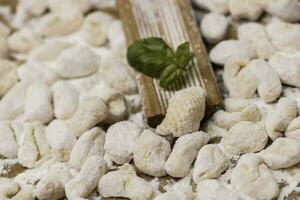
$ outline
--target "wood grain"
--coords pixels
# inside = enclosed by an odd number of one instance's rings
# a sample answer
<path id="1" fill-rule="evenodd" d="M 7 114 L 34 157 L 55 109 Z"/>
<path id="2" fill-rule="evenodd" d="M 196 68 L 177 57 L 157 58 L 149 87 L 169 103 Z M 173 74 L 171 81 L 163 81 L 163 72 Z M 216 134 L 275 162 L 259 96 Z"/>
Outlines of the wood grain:
<path id="1" fill-rule="evenodd" d="M 160 106 L 159 101 L 155 92 L 153 83 L 152 78 L 141 74 L 137 74 L 137 79 L 139 83 L 139 89 L 143 102 L 145 115 L 146 115 L 151 126 L 155 126 L 159 124 L 157 123 L 162 120 L 162 110 Z M 134 17 L 130 0 L 117 0 L 117 6 L 119 11 L 119 15 L 122 21 L 124 30 L 127 40 L 127 44 L 129 45 L 133 42 L 141 38 L 140 34 L 139 34 L 137 25 Z"/>

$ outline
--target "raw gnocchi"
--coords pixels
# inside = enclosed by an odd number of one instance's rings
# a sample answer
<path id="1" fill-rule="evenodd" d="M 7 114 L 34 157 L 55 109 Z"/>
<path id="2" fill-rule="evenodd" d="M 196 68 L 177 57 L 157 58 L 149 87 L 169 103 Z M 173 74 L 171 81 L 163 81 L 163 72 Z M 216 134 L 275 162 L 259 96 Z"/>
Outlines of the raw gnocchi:
<path id="1" fill-rule="evenodd" d="M 263 162 L 261 158 L 254 154 L 244 154 L 238 162 L 236 166 L 233 170 L 231 176 L 231 183 L 234 188 L 243 193 L 248 195 L 252 198 L 263 200 L 264 199 L 272 199 L 278 196 L 279 192 L 279 187 L 275 179 L 270 171 L 267 167 Z"/>
<path id="2" fill-rule="evenodd" d="M 180 91 L 175 93 L 170 100 L 169 105 L 166 116 L 162 123 L 157 127 L 156 132 L 161 135 L 168 135 L 173 134 L 174 137 L 179 137 L 185 134 L 197 131 L 200 125 L 200 122 L 204 116 L 205 108 L 205 94 L 202 88 L 198 87 L 192 87 Z"/>
<path id="3" fill-rule="evenodd" d="M 264 161 L 270 168 L 275 169 L 286 168 L 294 165 L 300 162 L 300 156 L 299 158 L 300 150 L 300 146 L 298 142 L 292 139 L 288 138 L 278 138 L 268 147 L 260 153 L 261 156 Z"/>
<path id="4" fill-rule="evenodd" d="M 128 198 L 134 200 L 148 200 L 152 197 L 153 193 L 153 189 L 152 189 L 151 185 L 141 178 L 137 176 L 135 171 L 133 167 L 128 164 L 124 164 L 119 170 L 115 171 L 109 172 L 102 177 L 98 185 L 98 190 L 103 197 L 123 197 Z M 126 187 L 123 187 L 125 183 Z"/>
<path id="5" fill-rule="evenodd" d="M 237 155 L 241 154 L 246 153 L 256 152 L 261 150 L 264 148 L 268 141 L 268 136 L 265 130 L 265 127 L 263 122 L 261 121 L 257 123 L 250 122 L 246 121 L 241 121 L 229 129 L 227 134 L 225 134 L 221 141 L 221 143 L 227 153 Z"/>
<path id="6" fill-rule="evenodd" d="M 127 198 L 133 200 L 217 200 L 221 199 L 240 200 L 292 200 L 299 190 L 300 137 L 299 102 L 300 73 L 299 0 L 193 0 L 193 7 L 200 31 L 208 47 L 209 55 L 224 102 L 224 107 L 213 109 L 206 102 L 207 95 L 205 81 L 194 87 L 188 87 L 179 91 L 171 90 L 166 91 L 169 100 L 165 117 L 157 128 L 149 127 L 144 115 L 143 98 L 138 94 L 139 86 L 135 72 L 126 61 L 128 31 L 117 14 L 117 1 L 71 0 L 19 0 L 14 13 L 0 5 L 1 16 L 6 20 L 0 25 L 0 200 L 97 200 L 105 198 Z M 203 73 L 198 59 L 192 59 L 200 68 L 199 74 Z M 170 43 L 185 42 L 176 37 Z M 206 54 L 205 48 L 201 53 Z"/>
<path id="7" fill-rule="evenodd" d="M 149 130 L 144 130 L 139 137 L 136 142 L 133 153 L 133 157 L 135 165 L 139 170 L 146 174 L 153 176 L 162 176 L 166 175 L 166 172 L 164 168 L 166 161 L 169 156 L 171 152 L 171 148 L 169 142 L 164 138 L 156 134 Z"/>
<path id="8" fill-rule="evenodd" d="M 195 159 L 197 155 L 197 153 L 209 140 L 209 136 L 205 133 L 201 131 L 185 135 L 181 137 L 176 141 L 172 151 L 170 155 L 165 164 L 165 168 L 168 174 L 174 177 L 183 177 L 187 176 L 190 170 L 191 165 Z"/>

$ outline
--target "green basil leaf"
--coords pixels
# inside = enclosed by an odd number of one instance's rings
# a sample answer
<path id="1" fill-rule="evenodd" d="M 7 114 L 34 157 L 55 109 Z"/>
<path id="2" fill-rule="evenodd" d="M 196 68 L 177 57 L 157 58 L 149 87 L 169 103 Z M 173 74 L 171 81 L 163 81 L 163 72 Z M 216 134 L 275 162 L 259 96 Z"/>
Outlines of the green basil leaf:
<path id="1" fill-rule="evenodd" d="M 189 42 L 187 42 L 180 44 L 177 48 L 175 53 L 175 57 L 177 65 L 178 65 L 182 68 L 186 68 L 186 67 L 190 62 L 192 58 L 192 54 L 190 50 L 190 47 Z"/>
<path id="2" fill-rule="evenodd" d="M 128 47 L 127 54 L 127 59 L 129 64 L 136 70 L 145 74 L 149 76 L 158 78 L 166 67 L 174 61 L 174 54 L 171 48 L 160 38 L 154 37 L 150 37 L 152 38 L 148 38 L 136 41 Z"/>
<path id="3" fill-rule="evenodd" d="M 170 64 L 163 72 L 160 78 L 160 82 L 159 82 L 161 87 L 166 89 L 179 79 L 180 75 L 181 77 L 184 71 L 175 64 Z"/>

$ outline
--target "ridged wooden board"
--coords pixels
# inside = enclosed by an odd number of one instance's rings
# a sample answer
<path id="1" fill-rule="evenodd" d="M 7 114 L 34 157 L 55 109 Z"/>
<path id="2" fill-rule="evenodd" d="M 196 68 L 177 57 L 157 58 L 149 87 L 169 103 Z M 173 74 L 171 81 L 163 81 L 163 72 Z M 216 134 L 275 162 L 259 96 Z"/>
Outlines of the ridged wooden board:
<path id="1" fill-rule="evenodd" d="M 193 18 L 192 11 L 188 0 L 117 0 L 118 8 L 120 17 L 123 23 L 128 45 L 136 40 L 152 36 L 162 37 L 165 41 L 175 49 L 181 42 L 189 41 L 192 47 L 194 58 L 187 72 L 181 79 L 168 90 L 164 90 L 159 87 L 159 81 L 138 73 L 137 78 L 139 82 L 139 90 L 143 99 L 144 109 L 149 125 L 156 126 L 162 119 L 168 106 L 168 101 L 175 92 L 184 88 L 194 86 L 201 86 L 206 91 L 207 97 L 208 107 L 212 108 L 220 105 L 222 101 L 208 57 L 205 47 Z"/>
<path id="2" fill-rule="evenodd" d="M 164 90 L 159 87 L 159 81 L 138 73 L 137 77 L 139 84 L 139 90 L 143 99 L 144 109 L 149 125 L 155 127 L 162 120 L 167 108 L 169 99 L 176 91 L 193 86 L 201 86 L 206 91 L 207 97 L 208 107 L 212 108 L 220 105 L 222 101 L 208 57 L 205 47 L 200 35 L 193 17 L 191 8 L 188 0 L 118 0 L 117 3 L 120 17 L 123 23 L 128 45 L 138 39 L 154 36 L 161 37 L 170 45 L 175 49 L 181 42 L 189 41 L 194 55 L 193 59 L 186 74 L 168 90 Z"/>
<path id="3" fill-rule="evenodd" d="M 189 41 L 191 45 L 194 56 L 194 58 L 189 67 L 187 73 L 168 90 L 164 90 L 159 87 L 158 81 L 142 74 L 138 74 L 137 78 L 139 82 L 139 90 L 143 99 L 144 109 L 149 125 L 155 127 L 162 120 L 168 106 L 168 102 L 170 98 L 175 92 L 184 88 L 195 86 L 200 86 L 206 91 L 207 97 L 208 107 L 213 108 L 221 104 L 222 100 L 215 79 L 207 54 L 205 47 L 200 35 L 193 17 L 191 8 L 188 0 L 118 0 L 117 2 L 120 17 L 122 21 L 127 39 L 128 45 L 139 39 L 154 36 L 161 37 L 170 45 L 175 49 L 181 42 Z"/>

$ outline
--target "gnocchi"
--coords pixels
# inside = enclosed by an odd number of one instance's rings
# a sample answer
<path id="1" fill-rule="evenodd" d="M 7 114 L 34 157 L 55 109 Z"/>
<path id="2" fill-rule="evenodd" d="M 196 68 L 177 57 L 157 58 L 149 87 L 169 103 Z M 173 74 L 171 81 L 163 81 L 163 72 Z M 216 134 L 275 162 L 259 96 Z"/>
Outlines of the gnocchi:
<path id="1" fill-rule="evenodd" d="M 90 200 L 127 198 L 133 200 L 228 200 L 272 200 L 292 200 L 299 189 L 300 139 L 299 103 L 300 71 L 299 43 L 300 17 L 298 0 L 192 0 L 192 7 L 199 29 L 209 52 L 208 58 L 213 64 L 213 70 L 224 101 L 223 107 L 214 109 L 206 101 L 206 80 L 184 89 L 171 88 L 165 91 L 168 107 L 160 125 L 150 128 L 144 115 L 143 96 L 138 93 L 141 88 L 135 72 L 126 60 L 128 28 L 116 13 L 120 2 L 99 0 L 19 0 L 15 8 L 11 10 L 0 5 L 0 12 L 4 21 L 0 23 L 0 200 Z M 191 54 L 195 53 L 194 43 L 190 34 L 176 33 L 170 42 L 171 46 L 178 43 L 183 36 L 192 43 Z M 192 59 L 200 68 L 195 68 L 198 75 L 203 76 L 202 63 L 196 57 Z M 148 5 L 146 0 L 139 0 L 139 9 Z M 159 89 L 158 81 L 154 80 L 155 89 Z M 184 59 L 179 57 L 174 48 L 175 59 Z M 206 55 L 205 48 L 201 48 L 201 54 Z M 165 12 L 158 14 L 158 19 L 162 14 L 169 19 Z M 159 1 L 165 5 L 170 5 L 167 1 Z M 172 8 L 182 8 L 181 3 Z M 168 23 L 168 28 L 174 24 Z"/>

